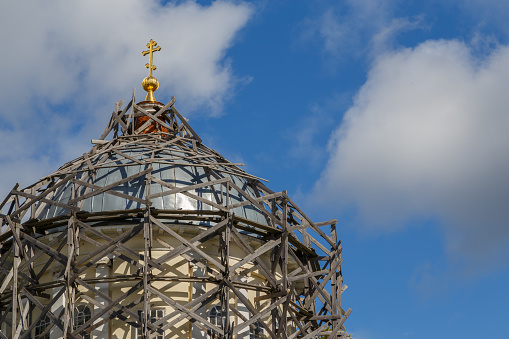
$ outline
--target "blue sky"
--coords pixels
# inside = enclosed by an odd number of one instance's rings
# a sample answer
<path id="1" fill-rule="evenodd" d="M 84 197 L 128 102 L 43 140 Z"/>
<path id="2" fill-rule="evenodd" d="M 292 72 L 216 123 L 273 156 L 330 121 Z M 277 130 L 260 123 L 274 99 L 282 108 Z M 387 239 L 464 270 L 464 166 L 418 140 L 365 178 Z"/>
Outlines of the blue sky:
<path id="1" fill-rule="evenodd" d="M 140 82 L 147 74 L 141 52 L 151 37 L 163 48 L 153 57 L 160 86 L 155 98 L 165 103 L 175 94 L 178 107 L 206 143 L 233 162 L 244 162 L 246 171 L 269 180 L 272 190 L 286 190 L 315 221 L 339 218 L 343 251 L 343 273 L 348 289 L 343 295 L 343 307 L 355 309 L 345 325 L 354 338 L 507 338 L 509 267 L 509 128 L 509 24 L 509 2 L 486 0 L 403 1 L 399 0 L 298 1 L 126 1 L 20 1 L 0 4 L 1 45 L 0 82 L 0 191 L 4 197 L 17 181 L 26 186 L 91 148 L 90 139 L 99 137 L 117 100 L 129 101 L 134 87 L 139 102 L 144 96 Z"/>

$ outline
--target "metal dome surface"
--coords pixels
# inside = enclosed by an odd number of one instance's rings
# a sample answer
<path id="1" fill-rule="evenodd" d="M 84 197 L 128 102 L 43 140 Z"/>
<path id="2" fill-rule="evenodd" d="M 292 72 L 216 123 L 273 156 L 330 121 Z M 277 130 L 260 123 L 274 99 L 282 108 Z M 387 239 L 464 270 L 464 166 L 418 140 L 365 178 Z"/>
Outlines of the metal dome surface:
<path id="1" fill-rule="evenodd" d="M 69 214 L 71 206 L 74 212 L 97 213 L 112 211 L 136 210 L 148 206 L 158 210 L 209 211 L 228 210 L 237 216 L 267 226 L 267 215 L 255 206 L 264 207 L 260 204 L 254 205 L 249 203 L 266 194 L 259 191 L 260 179 L 248 174 L 213 150 L 203 145 L 200 138 L 187 122 L 173 106 L 175 99 L 173 98 L 166 106 L 156 102 L 134 104 L 132 100 L 121 112 L 119 102 L 100 140 L 92 140 L 95 144 L 89 152 L 67 163 L 55 172 L 41 181 L 47 190 L 43 199 L 39 201 L 34 218 L 40 220 L 55 218 Z M 112 126 L 116 123 L 118 127 L 121 120 L 122 136 Z M 113 132 L 113 139 L 108 141 L 104 138 Z M 131 114 L 126 113 L 132 105 Z"/>
<path id="2" fill-rule="evenodd" d="M 83 163 L 74 170 L 75 178 L 58 188 L 49 199 L 67 205 L 72 197 L 87 194 L 85 186 L 73 192 L 73 182 L 86 180 L 91 185 L 102 188 L 142 172 L 152 166 L 151 176 L 156 179 L 178 188 L 190 186 L 211 181 L 210 168 L 215 168 L 218 175 L 222 178 L 228 178 L 252 198 L 257 198 L 255 190 L 246 178 L 234 173 L 224 161 L 222 165 L 218 161 L 219 155 L 200 158 L 201 164 L 190 159 L 186 149 L 172 143 L 162 147 L 156 144 L 153 138 L 154 147 L 147 147 L 146 143 L 151 142 L 150 138 L 141 138 L 140 143 L 127 141 L 118 147 L 114 147 L 112 152 L 104 153 Z M 80 207 L 80 211 L 92 213 L 119 210 L 144 208 L 144 204 L 140 200 L 146 200 L 151 192 L 149 200 L 152 208 L 168 210 L 218 210 L 214 206 L 202 201 L 198 201 L 182 193 L 159 196 L 156 194 L 171 191 L 168 187 L 154 181 L 146 188 L 146 177 L 143 175 L 111 188 L 120 195 L 112 195 L 109 191 L 90 196 L 83 201 Z M 235 215 L 266 225 L 266 219 L 262 212 L 250 205 L 234 208 Z M 37 219 L 46 219 L 68 214 L 69 210 L 63 207 L 42 203 Z M 214 193 L 210 185 L 192 190 L 198 196 L 215 204 Z M 235 190 L 229 190 L 228 195 L 230 204 L 240 203 L 247 200 L 243 195 Z M 226 199 L 227 194 L 220 184 L 212 186 L 221 199 Z M 69 162 L 74 163 L 81 162 L 79 158 Z M 121 194 L 136 198 L 136 200 L 131 200 Z M 90 163 L 95 168 L 90 168 Z"/>

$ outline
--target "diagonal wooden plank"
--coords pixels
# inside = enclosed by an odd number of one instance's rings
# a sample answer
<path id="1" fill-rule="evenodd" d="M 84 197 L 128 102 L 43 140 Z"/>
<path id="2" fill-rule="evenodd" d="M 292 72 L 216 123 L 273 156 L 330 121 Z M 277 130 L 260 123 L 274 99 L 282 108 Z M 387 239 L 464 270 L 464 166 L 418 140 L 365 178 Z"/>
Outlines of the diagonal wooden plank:
<path id="1" fill-rule="evenodd" d="M 2 267 L 0 267 L 0 271 L 5 274 L 6 277 L 9 277 L 9 281 L 6 283 L 6 287 L 8 287 L 10 282 L 14 279 L 14 269 L 12 273 L 11 273 L 4 268 Z M 18 272 L 18 276 L 19 278 L 23 278 L 25 281 L 26 282 L 32 282 L 33 279 L 28 276 L 23 272 Z M 14 283 L 12 283 L 11 286 L 14 285 Z M 14 263 L 11 264 L 14 266 Z"/>
<path id="2" fill-rule="evenodd" d="M 229 178 L 222 178 L 224 179 L 215 180 L 187 186 L 173 189 L 170 190 L 152 194 L 148 196 L 147 195 L 147 199 L 152 199 L 164 196 L 183 192 L 187 191 L 191 191 L 199 188 L 220 184 L 231 181 L 231 179 Z M 149 176 L 149 179 L 155 178 L 153 176 Z"/>
<path id="3" fill-rule="evenodd" d="M 18 233 L 19 232 L 12 232 L 13 238 L 17 244 L 20 251 L 25 261 L 29 261 L 30 259 L 27 254 L 21 241 L 20 237 Z M 30 280 L 29 280 L 31 283 L 38 284 L 37 277 L 37 276 L 34 271 L 32 266 L 28 266 L 28 268 L 30 275 Z M 6 216 L 6 220 L 8 225 L 11 229 L 11 231 L 13 230 L 15 226 L 12 220 L 11 220 L 10 216 Z M 21 228 L 21 225 L 18 224 L 18 227 Z M 21 271 L 19 268 L 17 269 Z"/>
<path id="4" fill-rule="evenodd" d="M 202 202 L 218 209 L 225 212 L 228 212 L 228 208 L 225 207 L 221 205 L 215 203 L 210 200 L 206 199 L 195 194 L 190 193 L 185 191 L 184 191 L 180 193 L 191 198 Z M 177 189 L 179 188 L 159 179 L 152 176 L 151 180 L 156 182 L 168 188 L 173 189 Z"/>
<path id="5" fill-rule="evenodd" d="M 254 259 L 259 257 L 263 254 L 281 243 L 281 239 L 276 239 L 265 243 L 262 246 L 252 253 L 245 257 L 240 261 L 230 267 L 230 271 L 232 275 L 237 269 L 238 269 L 248 262 L 252 261 Z"/>
<path id="6" fill-rule="evenodd" d="M 278 335 L 281 336 L 281 332 L 284 331 L 284 338 L 288 338 L 287 327 L 287 323 L 289 306 L 291 301 L 294 296 L 294 294 L 296 283 L 292 282 L 289 290 L 284 305 L 283 303 L 282 316 L 281 314 L 282 320 L 281 322 L 282 324 L 278 330 Z"/>
<path id="7" fill-rule="evenodd" d="M 186 314 L 190 317 L 200 322 L 207 327 L 212 330 L 220 334 L 221 335 L 225 335 L 222 329 L 214 325 L 204 318 L 200 316 L 194 312 L 181 305 L 163 293 L 156 289 L 151 286 L 147 287 L 150 291 L 150 292 L 156 295 L 169 305 L 178 310 Z"/>
<path id="8" fill-rule="evenodd" d="M 201 256 L 206 259 L 215 266 L 217 267 L 223 272 L 225 271 L 225 267 L 220 263 L 216 260 L 200 249 L 192 243 L 175 232 L 168 227 L 152 216 L 150 216 L 150 220 L 155 224 L 162 228 L 163 229 L 168 233 L 185 245 L 189 247 L 195 251 L 195 252 Z"/>
<path id="9" fill-rule="evenodd" d="M 316 338 L 317 335 L 321 332 L 328 328 L 329 324 L 327 323 L 324 324 L 312 332 L 303 337 L 303 339 L 307 339 Z"/>
<path id="10" fill-rule="evenodd" d="M 7 321 L 7 316 L 8 316 L 10 312 L 3 312 L 3 314 L 0 313 L 0 328 L 4 323 L 8 326 L 11 326 L 11 323 L 8 319 Z M 11 299 L 8 303 L 4 304 L 7 305 L 6 309 L 11 309 L 13 304 Z M 1 334 L 1 330 L 0 332 Z"/>
<path id="11" fill-rule="evenodd" d="M 10 193 L 9 193 L 4 200 L 0 204 L 0 212 L 3 208 L 11 198 L 12 194 L 13 193 Z M 19 189 L 20 184 L 18 183 L 17 182 L 11 191 L 12 192 L 13 190 L 15 191 Z"/>
<path id="12" fill-rule="evenodd" d="M 293 282 L 291 281 L 296 281 L 305 279 L 311 277 L 315 277 L 321 275 L 329 274 L 330 273 L 330 269 L 325 269 L 327 270 L 315 271 L 300 275 L 291 277 L 288 278 L 288 281 Z"/>
<path id="13" fill-rule="evenodd" d="M 129 200 L 143 204 L 145 204 L 146 200 L 130 195 L 115 191 L 111 190 L 105 190 L 104 193 L 120 197 Z M 75 179 L 73 179 L 72 182 L 82 186 L 90 188 L 96 190 L 101 190 L 103 187 L 98 186 L 81 180 Z"/>
<path id="14" fill-rule="evenodd" d="M 157 112 L 153 115 L 156 118 L 163 114 L 164 112 L 168 110 L 169 107 L 174 105 L 175 101 L 175 97 L 172 97 L 169 103 L 168 103 Z M 149 120 L 147 121 L 137 129 L 135 133 L 140 133 L 138 132 L 143 131 L 152 123 L 151 120 Z M 135 107 L 138 108 L 138 106 Z"/>
<path id="15" fill-rule="evenodd" d="M 338 323 L 335 325 L 337 326 L 336 329 L 332 331 L 330 337 L 329 335 L 329 339 L 332 335 L 333 338 L 340 330 L 344 323 L 350 315 L 352 313 L 352 309 L 350 308 L 349 308 Z"/>
<path id="16" fill-rule="evenodd" d="M 33 238 L 27 234 L 25 233 L 21 233 L 22 238 L 31 243 L 37 247 L 45 251 L 46 254 L 52 257 L 56 260 L 58 261 L 65 266 L 67 265 L 68 257 L 43 243 L 38 240 Z"/>
<path id="17" fill-rule="evenodd" d="M 266 216 L 270 218 L 275 224 L 279 224 L 282 228 L 282 221 L 275 216 L 271 213 L 268 212 L 263 205 L 254 198 L 252 197 L 234 183 L 230 183 L 231 187 L 235 189 L 239 193 L 248 200 L 258 209 Z"/>
<path id="18" fill-rule="evenodd" d="M 25 296 L 36 306 L 41 309 L 41 311 L 38 319 L 31 324 L 28 329 L 20 339 L 22 339 L 30 336 L 31 332 L 41 318 L 46 315 L 51 319 L 52 323 L 56 324 L 64 333 L 64 324 L 61 319 L 53 314 L 50 310 L 53 305 L 62 295 L 65 292 L 66 288 L 62 287 L 53 297 L 47 305 L 44 305 L 40 302 L 30 293 L 24 288 L 22 289 Z M 69 333 L 68 332 L 67 338 L 78 339 Z"/>
<path id="19" fill-rule="evenodd" d="M 76 212 L 80 210 L 78 207 L 52 200 L 42 198 L 36 200 L 52 205 Z M 17 195 L 33 199 L 32 202 L 34 202 L 34 201 L 37 197 L 30 194 L 19 191 L 15 192 Z M 23 207 L 17 210 L 12 214 L 11 213 L 12 216 L 17 215 L 18 215 L 23 211 L 30 207 L 28 206 L 23 205 Z"/>
<path id="20" fill-rule="evenodd" d="M 265 316 L 274 309 L 283 303 L 286 302 L 287 298 L 286 296 L 279 299 L 279 300 L 274 303 L 269 304 L 269 306 L 253 315 L 250 319 L 246 321 L 241 323 L 234 327 L 233 332 L 235 334 L 242 330 L 244 328 L 254 323 Z"/>
<path id="21" fill-rule="evenodd" d="M 320 248 L 327 256 L 331 256 L 331 253 L 329 249 L 328 249 L 324 246 L 317 240 L 311 235 L 308 232 L 308 236 L 310 240 L 310 241 Z"/>
<path id="22" fill-rule="evenodd" d="M 232 227 L 232 231 L 233 239 L 237 244 L 242 251 L 247 255 L 251 254 L 255 252 L 235 227 Z M 277 288 L 277 283 L 275 278 L 271 271 L 268 269 L 263 261 L 255 259 L 254 263 L 259 270 L 259 271 L 267 280 L 273 288 Z"/>
<path id="23" fill-rule="evenodd" d="M 134 101 L 134 97 L 133 97 L 119 114 L 118 116 L 121 118 L 123 118 L 123 117 L 131 107 Z M 123 100 L 121 100 L 120 108 L 122 106 L 123 102 Z"/>
<path id="24" fill-rule="evenodd" d="M 127 241 L 140 232 L 143 227 L 143 223 L 139 223 L 138 225 L 129 229 L 128 230 L 112 240 L 112 241 L 98 248 L 82 258 L 75 264 L 76 268 L 86 263 L 89 263 L 91 259 L 97 256 L 103 257 L 104 255 L 109 253 L 112 249 L 116 247 L 119 242 Z M 85 268 L 88 266 L 87 264 Z M 89 226 L 85 224 L 87 226 Z"/>
<path id="25" fill-rule="evenodd" d="M 127 307 L 120 303 L 128 297 L 128 296 L 138 292 L 143 288 L 143 281 L 140 281 L 134 285 L 127 291 L 115 300 L 106 295 L 80 278 L 77 278 L 76 281 L 78 284 L 84 287 L 96 295 L 104 299 L 108 304 L 104 308 L 99 311 L 94 313 L 92 317 L 80 327 L 75 330 L 74 333 L 78 333 L 89 326 L 93 324 L 95 320 L 99 318 L 113 308 L 117 308 L 130 316 L 134 319 L 137 319 L 138 315 Z M 149 323 L 148 325 L 152 330 L 156 330 L 158 328 Z"/>
<path id="26" fill-rule="evenodd" d="M 279 192 L 254 198 L 254 202 L 255 201 L 258 203 L 265 202 L 268 200 L 281 197 L 285 191 L 281 191 L 283 192 Z M 249 201 L 245 201 L 238 203 L 230 205 L 229 204 L 229 208 L 233 209 L 247 205 L 251 204 L 252 202 L 248 200 Z"/>
<path id="27" fill-rule="evenodd" d="M 69 204 L 73 204 L 74 203 L 88 198 L 106 191 L 130 181 L 137 178 L 145 175 L 153 170 L 151 166 L 148 167 L 148 168 L 140 172 L 127 177 L 101 188 L 100 190 L 93 191 L 73 199 L 69 200 Z"/>
<path id="28" fill-rule="evenodd" d="M 297 330 L 288 337 L 288 339 L 292 339 L 302 335 L 305 334 L 307 329 L 312 326 L 312 323 L 311 322 L 303 323 L 305 324 L 301 323 L 298 319 L 296 319 L 292 312 L 292 318 L 296 324 L 300 324 L 300 326 L 296 327 Z"/>
<path id="29" fill-rule="evenodd" d="M 20 308 L 20 321 L 19 321 L 17 326 L 16 331 L 14 338 L 19 338 L 19 336 L 22 330 L 23 329 L 28 327 L 28 322 L 27 317 L 29 309 L 29 307 L 24 307 L 21 299 L 21 295 L 19 293 L 18 296 L 18 304 Z"/>
<path id="30" fill-rule="evenodd" d="M 53 248 L 56 243 L 60 241 L 60 243 L 56 248 L 56 252 L 60 252 L 61 249 L 65 246 L 67 242 L 66 240 L 67 234 L 66 232 L 62 232 L 61 234 L 57 236 L 54 240 L 49 243 L 48 244 L 49 247 Z M 47 269 L 48 269 L 55 259 L 54 258 L 54 257 L 49 256 L 51 257 L 47 260 L 37 276 L 37 279 L 39 279 L 45 274 Z M 46 254 L 45 252 L 41 250 L 40 253 L 42 254 Z"/>
<path id="31" fill-rule="evenodd" d="M 0 288 L 0 295 L 2 295 L 7 287 L 11 281 L 13 277 L 13 267 L 12 267 L 7 275 L 4 280 L 3 283 Z"/>
<path id="32" fill-rule="evenodd" d="M 193 312 L 202 307 L 206 305 L 212 300 L 214 300 L 216 296 L 219 292 L 222 287 L 222 284 L 220 284 L 183 306 Z M 168 315 L 158 320 L 155 324 L 161 324 L 164 322 L 163 330 L 166 330 L 172 327 L 183 319 L 188 317 L 188 315 L 178 310 L 176 310 Z M 178 315 L 175 319 L 169 320 L 176 316 Z"/>
<path id="33" fill-rule="evenodd" d="M 198 135 L 192 128 L 187 121 L 173 105 L 170 110 L 178 117 L 182 124 L 184 124 L 188 131 L 191 132 L 192 136 L 200 143 L 202 142 L 202 140 Z"/>
<path id="34" fill-rule="evenodd" d="M 331 305 L 331 296 L 324 288 L 320 286 L 319 282 L 312 276 L 307 279 L 314 285 L 314 286 L 316 290 L 314 291 L 319 293 L 327 302 L 327 304 Z M 303 265 L 300 259 L 294 251 L 294 250 L 290 248 L 289 250 L 289 254 L 293 257 L 295 261 L 301 268 L 305 274 L 307 273 L 311 273 L 308 268 Z M 307 301 L 305 304 L 308 308 L 310 304 L 313 301 L 316 296 L 317 295 L 313 294 L 314 296 L 312 299 L 310 294 Z M 332 270 L 331 273 L 334 273 L 334 270 Z"/>
<path id="35" fill-rule="evenodd" d="M 4 253 L 3 252 L 1 257 L 0 255 L 0 267 L 3 267 L 10 255 L 12 255 L 13 249 L 12 245 L 11 247 L 7 249 Z M 10 236 L 9 237 L 10 239 Z"/>
<path id="36" fill-rule="evenodd" d="M 315 231 L 325 240 L 332 246 L 336 246 L 335 242 L 329 237 L 313 223 L 305 213 L 292 201 L 286 193 L 284 195 L 285 197 L 292 206 L 301 216 L 305 218 L 308 223 L 310 224 L 314 231 Z"/>
<path id="37" fill-rule="evenodd" d="M 104 140 L 107 135 L 111 132 L 114 124 L 113 121 L 114 121 L 113 117 L 110 117 L 110 119 L 105 129 L 99 139 L 100 140 Z"/>
<path id="38" fill-rule="evenodd" d="M 120 118 L 118 113 L 114 111 L 113 113 L 112 111 L 112 118 L 115 122 L 121 126 L 122 130 L 127 130 L 127 126 L 124 121 Z"/>
<path id="39" fill-rule="evenodd" d="M 237 297 L 244 305 L 253 316 L 260 315 L 266 315 L 266 313 L 271 311 L 269 311 L 265 310 L 260 312 L 256 310 L 249 300 L 232 284 L 232 282 L 227 279 L 222 280 L 234 293 Z M 264 323 L 266 322 L 261 322 L 261 324 L 273 339 L 278 339 L 269 327 Z M 283 300 L 287 297 L 283 297 L 283 298 L 279 300 Z M 242 324 L 238 325 L 241 326 Z"/>
<path id="40" fill-rule="evenodd" d="M 65 177 L 65 178 L 60 180 L 54 185 L 43 192 L 37 196 L 32 195 L 24 193 L 26 197 L 32 199 L 27 203 L 27 202 L 17 210 L 14 212 L 10 214 L 12 218 L 16 216 L 20 213 L 25 210 L 32 206 L 32 204 L 33 204 L 43 199 L 49 194 L 53 192 L 75 176 L 75 174 L 70 174 Z M 12 194 L 13 190 L 17 194 L 19 194 L 17 189 L 13 189 L 11 192 Z M 49 201 L 44 201 L 47 202 Z"/>
<path id="41" fill-rule="evenodd" d="M 169 130 L 173 130 L 173 128 L 167 124 L 167 123 L 155 116 L 155 114 L 150 113 L 139 106 L 135 104 L 134 108 L 140 112 L 145 116 L 149 117 L 149 121 L 152 120 L 160 125 L 165 127 Z M 141 129 L 141 125 L 140 128 L 136 129 L 134 132 L 135 135 L 139 135 L 144 129 Z"/>
<path id="42" fill-rule="evenodd" d="M 139 263 L 140 262 L 136 260 L 132 258 L 131 258 L 117 250 L 113 250 L 111 253 L 115 254 L 117 257 L 134 266 L 135 266 L 142 269 L 143 265 Z M 79 239 L 82 240 L 86 241 L 94 246 L 99 247 L 103 245 L 103 244 L 92 239 L 80 232 Z M 139 255 L 137 255 L 137 256 L 139 260 Z"/>
<path id="43" fill-rule="evenodd" d="M 224 219 L 212 227 L 203 232 L 202 232 L 195 237 L 188 241 L 193 245 L 197 245 L 204 240 L 216 235 L 227 225 L 228 219 Z M 173 250 L 171 252 L 167 253 L 155 260 L 157 263 L 161 264 L 181 254 L 190 250 L 191 248 L 183 244 L 177 247 Z"/>
<path id="44" fill-rule="evenodd" d="M 114 147 L 110 150 L 118 154 L 126 159 L 130 160 L 138 164 L 142 165 L 146 165 L 147 163 L 143 161 L 130 156 L 122 152 L 115 147 Z"/>
<path id="45" fill-rule="evenodd" d="M 314 300 L 318 294 L 319 293 L 327 300 L 330 305 L 331 303 L 332 298 L 325 289 L 327 282 L 331 279 L 332 275 L 336 273 L 336 269 L 341 265 L 341 261 L 338 261 L 331 265 L 329 273 L 324 277 L 322 281 L 316 288 L 316 289 L 311 296 L 312 297 L 308 300 Z M 316 283 L 314 284 L 318 283 L 318 280 L 313 276 L 312 276 L 308 278 L 312 280 Z M 326 297 L 322 291 L 324 291 L 327 295 Z M 306 306 L 309 306 L 309 303 L 307 303 Z"/>

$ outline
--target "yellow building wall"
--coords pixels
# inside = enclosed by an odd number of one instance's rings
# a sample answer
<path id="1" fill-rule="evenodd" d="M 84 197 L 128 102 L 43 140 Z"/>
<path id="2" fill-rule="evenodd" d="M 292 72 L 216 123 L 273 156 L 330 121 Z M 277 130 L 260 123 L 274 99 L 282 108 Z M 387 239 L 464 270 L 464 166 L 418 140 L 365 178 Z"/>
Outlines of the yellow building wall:
<path id="1" fill-rule="evenodd" d="M 116 300 L 129 290 L 132 286 L 139 282 L 141 274 L 136 272 L 140 269 L 115 255 L 109 263 L 110 267 L 109 271 L 110 277 L 131 276 L 132 280 L 113 282 L 109 283 L 108 293 L 111 299 Z M 183 306 L 192 299 L 192 282 L 164 281 L 153 281 L 151 285 Z M 163 264 L 164 272 L 154 268 L 152 274 L 158 278 L 170 278 L 175 277 L 184 278 L 192 276 L 192 265 L 184 258 L 178 256 Z M 152 258 L 156 260 L 168 252 L 170 248 L 175 248 L 181 245 L 180 241 L 154 228 L 152 248 Z M 109 321 L 109 332 L 106 338 L 123 339 L 136 339 L 135 328 L 117 319 Z M 259 273 L 252 261 L 236 271 L 237 277 L 244 276 L 248 283 L 257 286 L 266 286 L 264 277 Z M 189 321 L 185 318 L 164 332 L 164 338 L 171 339 L 190 339 L 191 326 Z M 98 244 L 93 244 L 81 240 L 79 248 L 78 262 L 97 249 L 100 244 L 106 244 L 105 240 L 87 232 L 84 234 Z M 220 263 L 219 241 L 216 237 L 198 246 L 202 250 Z M 41 283 L 52 283 L 65 268 L 63 265 L 54 261 L 40 280 Z M 140 302 L 143 292 L 143 287 L 120 303 L 125 306 L 134 303 L 138 305 L 130 309 L 136 312 L 143 309 L 143 302 Z M 127 247 L 138 253 L 144 254 L 144 245 L 143 232 L 124 243 Z M 89 304 L 93 315 L 95 307 L 86 300 L 86 296 L 94 299 L 94 293 L 79 285 L 75 306 L 82 303 Z M 166 316 L 175 310 L 155 295 L 150 297 L 150 309 L 162 309 Z M 248 290 L 247 294 L 251 304 L 260 310 L 270 305 L 270 298 L 256 303 L 254 298 L 264 295 L 264 292 Z M 246 255 L 235 243 L 231 241 L 229 262 L 231 267 Z M 109 226 L 100 230 L 109 237 L 114 238 L 126 231 L 131 226 L 121 226 L 115 227 Z M 191 239 L 202 230 L 197 226 L 188 226 L 178 232 L 186 239 Z M 78 277 L 85 280 L 92 280 L 96 278 L 96 269 L 95 265 L 91 265 Z M 262 241 L 253 237 L 245 236 L 249 243 L 255 249 L 263 245 Z M 48 258 L 43 256 L 35 261 L 36 270 L 46 264 Z M 230 291 L 230 305 L 237 308 L 238 300 L 234 293 Z M 40 240 L 46 243 L 51 242 L 58 234 L 44 236 Z M 236 325 L 241 319 L 230 311 L 230 321 Z M 269 250 L 261 258 L 269 268 L 270 266 Z M 207 306 L 207 321 L 210 308 L 220 303 L 218 299 Z M 205 283 L 206 292 L 217 286 L 213 283 Z M 120 252 L 143 264 L 140 259 L 124 251 Z M 39 297 L 39 301 L 44 304 L 48 303 L 48 299 Z M 67 256 L 67 245 L 59 251 Z M 36 310 L 33 315 L 33 319 L 37 318 L 38 314 Z M 45 293 L 52 294 L 49 288 Z M 208 264 L 210 268 L 215 269 L 212 265 Z"/>

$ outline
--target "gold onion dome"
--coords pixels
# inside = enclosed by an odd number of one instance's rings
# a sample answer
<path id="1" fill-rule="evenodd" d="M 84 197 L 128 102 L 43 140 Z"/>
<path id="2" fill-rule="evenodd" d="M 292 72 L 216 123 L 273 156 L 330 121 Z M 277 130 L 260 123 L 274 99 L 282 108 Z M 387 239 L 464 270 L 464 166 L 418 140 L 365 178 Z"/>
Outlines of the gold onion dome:
<path id="1" fill-rule="evenodd" d="M 142 82 L 142 86 L 145 91 L 148 91 L 146 96 L 145 101 L 154 102 L 156 101 L 153 92 L 159 88 L 159 83 L 157 79 L 152 76 L 152 71 L 157 69 L 153 62 L 153 53 L 161 50 L 161 46 L 157 46 L 157 42 L 151 39 L 147 45 L 146 45 L 149 50 L 141 52 L 143 56 L 149 54 L 149 62 L 144 66 L 149 69 L 149 75 Z"/>
<path id="2" fill-rule="evenodd" d="M 147 76 L 142 82 L 142 86 L 145 91 L 147 91 L 147 94 L 145 100 L 146 101 L 156 102 L 153 92 L 157 90 L 159 86 L 159 82 L 156 78 L 152 76 Z"/>

